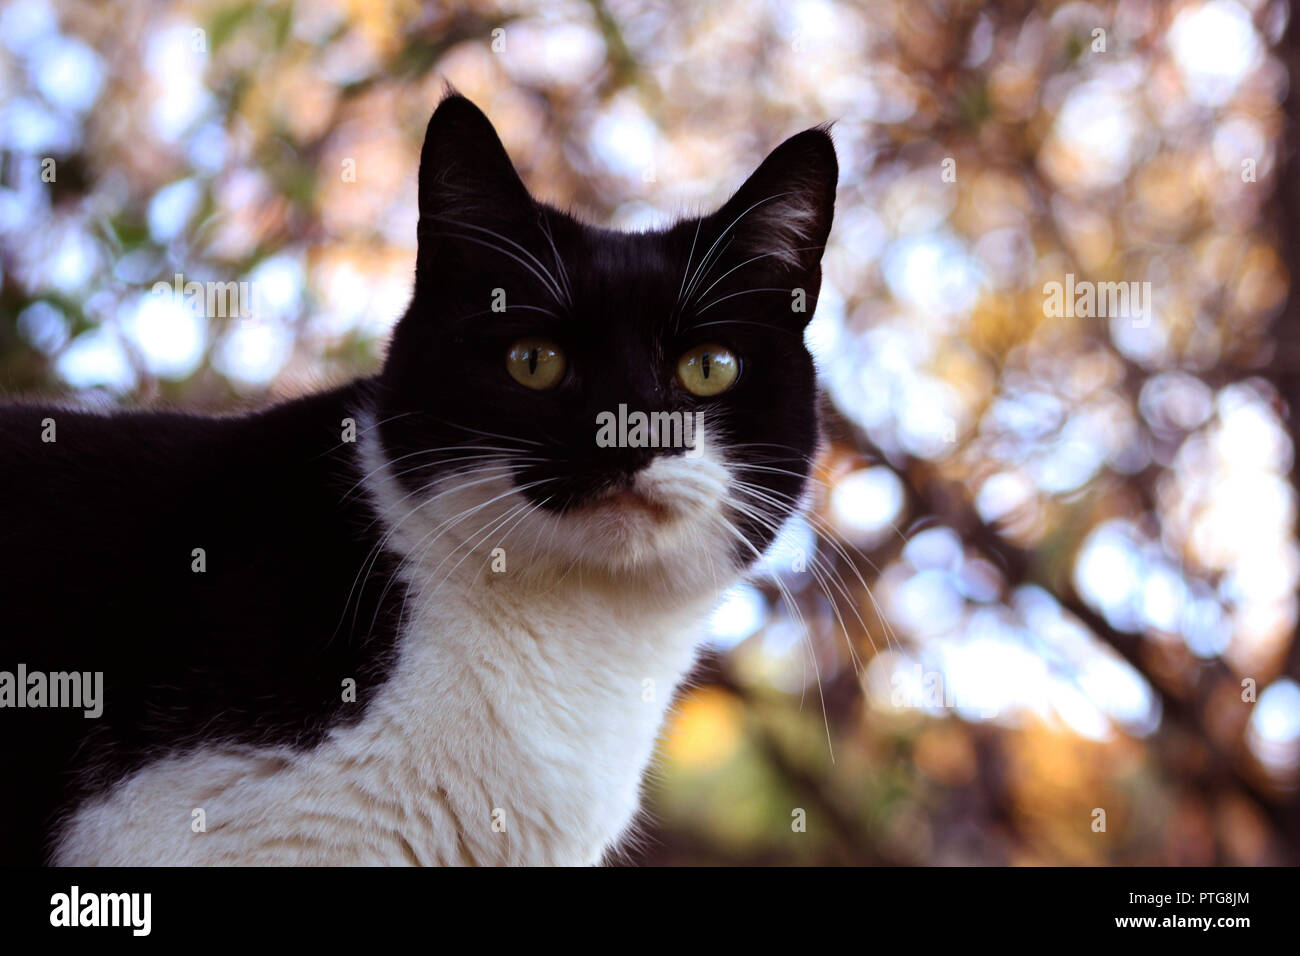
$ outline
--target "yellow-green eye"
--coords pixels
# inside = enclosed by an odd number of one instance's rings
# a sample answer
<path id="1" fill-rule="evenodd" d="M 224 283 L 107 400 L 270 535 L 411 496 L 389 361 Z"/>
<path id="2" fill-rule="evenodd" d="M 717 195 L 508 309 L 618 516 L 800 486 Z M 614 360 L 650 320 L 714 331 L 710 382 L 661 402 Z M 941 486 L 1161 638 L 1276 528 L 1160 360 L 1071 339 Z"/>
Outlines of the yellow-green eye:
<path id="1" fill-rule="evenodd" d="M 525 338 L 514 343 L 507 353 L 507 367 L 510 374 L 519 383 L 536 390 L 547 390 L 555 387 L 563 377 L 566 365 L 565 355 L 554 342 L 539 338 Z"/>
<path id="2" fill-rule="evenodd" d="M 680 358 L 677 368 L 678 379 L 687 390 L 698 396 L 707 397 L 719 394 L 732 386 L 738 378 L 740 367 L 739 358 L 727 348 L 714 344 L 704 344 L 691 349 Z"/>

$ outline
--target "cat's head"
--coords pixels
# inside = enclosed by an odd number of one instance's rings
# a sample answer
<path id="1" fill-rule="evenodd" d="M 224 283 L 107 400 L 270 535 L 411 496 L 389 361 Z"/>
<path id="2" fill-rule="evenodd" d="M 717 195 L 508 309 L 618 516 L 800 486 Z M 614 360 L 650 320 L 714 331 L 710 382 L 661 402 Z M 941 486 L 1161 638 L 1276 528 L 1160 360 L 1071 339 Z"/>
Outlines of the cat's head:
<path id="1" fill-rule="evenodd" d="M 405 499 L 398 509 L 425 543 L 455 541 L 463 555 L 501 547 L 505 561 L 627 576 L 669 573 L 675 580 L 720 581 L 757 559 L 803 496 L 817 442 L 815 370 L 802 336 L 816 305 L 821 277 L 820 260 L 831 226 L 838 168 L 832 143 L 824 129 L 809 129 L 779 145 L 720 210 L 659 231 L 624 233 L 593 227 L 530 197 L 486 116 L 466 98 L 449 94 L 429 122 L 421 158 L 417 273 L 412 303 L 397 327 L 382 375 L 375 414 L 391 476 Z"/>

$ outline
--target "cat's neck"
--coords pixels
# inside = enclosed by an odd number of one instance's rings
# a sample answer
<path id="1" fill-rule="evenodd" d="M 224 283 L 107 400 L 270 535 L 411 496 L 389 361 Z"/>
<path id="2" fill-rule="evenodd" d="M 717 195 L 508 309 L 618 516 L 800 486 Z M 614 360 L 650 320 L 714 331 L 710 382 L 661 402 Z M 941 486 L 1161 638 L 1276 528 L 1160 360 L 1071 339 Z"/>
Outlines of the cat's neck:
<path id="1" fill-rule="evenodd" d="M 536 568 L 505 550 L 504 566 L 493 570 L 491 541 L 441 528 L 433 518 L 413 518 L 377 441 L 361 446 L 375 511 L 381 516 L 388 545 L 403 559 L 398 573 L 406 590 L 396 668 L 378 699 L 372 725 L 406 742 L 394 755 L 395 773 L 441 794 L 462 832 L 463 848 L 475 862 L 591 864 L 624 831 L 636 812 L 641 780 L 676 689 L 693 664 L 703 622 L 717 595 L 712 586 L 667 601 L 656 576 L 619 581 L 590 569 Z M 447 851 L 431 831 L 429 854 L 443 856 Z"/>

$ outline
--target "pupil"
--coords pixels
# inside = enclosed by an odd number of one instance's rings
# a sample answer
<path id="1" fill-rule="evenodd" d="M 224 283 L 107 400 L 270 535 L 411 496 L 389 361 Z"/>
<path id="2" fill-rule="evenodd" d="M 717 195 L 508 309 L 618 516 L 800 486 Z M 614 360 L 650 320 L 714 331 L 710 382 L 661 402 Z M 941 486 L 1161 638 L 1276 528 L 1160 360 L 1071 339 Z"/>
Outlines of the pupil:
<path id="1" fill-rule="evenodd" d="M 528 362 L 530 375 L 535 373 L 537 368 L 540 350 L 537 348 L 528 351 Z"/>
<path id="2" fill-rule="evenodd" d="M 702 369 L 703 377 L 707 379 L 710 375 L 711 365 L 711 353 L 705 352 L 702 357 Z"/>

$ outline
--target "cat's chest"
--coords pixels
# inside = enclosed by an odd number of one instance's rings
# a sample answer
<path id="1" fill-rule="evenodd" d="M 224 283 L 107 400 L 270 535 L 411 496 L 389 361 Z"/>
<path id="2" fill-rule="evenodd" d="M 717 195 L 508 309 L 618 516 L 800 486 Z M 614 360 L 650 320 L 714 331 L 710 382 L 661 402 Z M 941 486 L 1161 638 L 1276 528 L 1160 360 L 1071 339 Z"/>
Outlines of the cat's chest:
<path id="1" fill-rule="evenodd" d="M 579 865 L 596 863 L 629 825 L 637 810 L 641 779 L 675 688 L 694 658 L 695 635 L 679 623 L 627 620 L 600 602 L 519 612 L 520 603 L 485 599 L 432 602 L 411 609 L 389 679 L 374 688 L 358 685 L 359 695 L 372 694 L 361 721 L 334 729 L 318 747 L 306 752 L 214 746 L 160 759 L 78 809 L 61 835 L 57 860 L 65 864 L 268 864 Z"/>
<path id="2" fill-rule="evenodd" d="M 414 791 L 431 787 L 456 821 L 460 844 L 478 862 L 592 863 L 623 832 L 637 810 L 641 780 L 677 686 L 694 661 L 699 612 L 648 616 L 595 595 L 570 599 L 503 588 L 481 588 L 445 605 L 431 602 L 412 615 L 403 638 L 399 665 L 376 710 L 374 725 L 414 745 L 394 755 L 393 778 L 407 780 Z"/>

